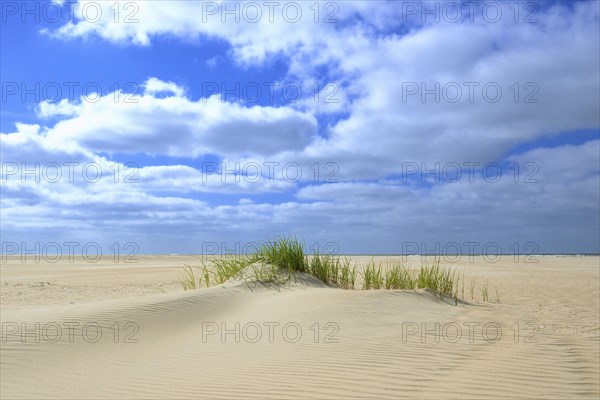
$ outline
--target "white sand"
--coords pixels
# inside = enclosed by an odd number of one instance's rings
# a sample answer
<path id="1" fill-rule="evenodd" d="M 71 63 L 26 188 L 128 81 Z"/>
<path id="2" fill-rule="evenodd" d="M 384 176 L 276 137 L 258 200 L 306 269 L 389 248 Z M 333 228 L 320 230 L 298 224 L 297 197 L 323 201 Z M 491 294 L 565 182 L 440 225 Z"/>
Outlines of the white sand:
<path id="1" fill-rule="evenodd" d="M 539 263 L 515 263 L 511 256 L 493 264 L 481 258 L 441 264 L 464 271 L 467 282 L 476 279 L 475 299 L 471 301 L 468 283 L 464 289 L 468 305 L 455 307 L 423 291 L 346 291 L 304 281 L 279 290 L 230 286 L 183 292 L 177 281 L 181 264 L 198 262 L 195 256 L 143 256 L 138 264 L 114 264 L 109 258 L 93 265 L 80 259 L 55 264 L 26 262 L 12 256 L 1 267 L 1 317 L 3 336 L 0 345 L 1 398 L 113 398 L 276 398 L 371 398 L 499 398 L 576 399 L 600 397 L 600 328 L 600 259 L 596 257 L 538 257 Z M 479 287 L 489 281 L 490 303 L 482 303 Z M 423 322 L 430 331 L 423 340 L 420 334 Z M 222 323 L 232 332 L 221 338 Z M 103 337 L 92 343 L 99 325 Z M 34 333 L 21 336 L 23 324 Z M 415 256 L 408 263 L 417 267 L 421 263 Z M 59 342 L 53 342 L 58 328 L 62 330 Z M 500 303 L 496 303 L 495 286 L 500 292 Z M 498 326 L 503 332 L 494 342 Z M 80 328 L 88 323 L 87 336 Z M 372 257 L 357 257 L 364 263 Z"/>

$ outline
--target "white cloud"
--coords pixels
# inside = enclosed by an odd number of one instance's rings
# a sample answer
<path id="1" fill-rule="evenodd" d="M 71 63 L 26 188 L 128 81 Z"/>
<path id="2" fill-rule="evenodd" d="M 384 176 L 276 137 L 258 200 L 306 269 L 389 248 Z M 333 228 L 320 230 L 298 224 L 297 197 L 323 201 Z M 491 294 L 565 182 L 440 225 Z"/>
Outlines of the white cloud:
<path id="1" fill-rule="evenodd" d="M 114 162 L 71 144 L 65 146 L 47 137 L 39 134 L 40 127 L 20 124 L 16 133 L 0 134 L 1 152 L 3 162 L 0 176 L 6 201 L 16 197 L 23 197 L 18 193 L 27 193 L 29 202 L 42 201 L 46 198 L 62 199 L 61 201 L 78 201 L 88 198 L 113 198 L 116 203 L 131 196 L 161 196 L 165 193 L 184 195 L 198 193 L 246 194 L 279 193 L 295 189 L 296 182 L 282 177 L 280 173 L 272 173 L 266 168 L 256 168 L 252 165 L 210 162 L 204 163 L 197 169 L 186 165 L 139 166 L 135 161 Z"/>
<path id="2" fill-rule="evenodd" d="M 40 102 L 36 110 L 39 117 L 46 118 L 54 116 L 68 117 L 77 115 L 78 111 L 78 107 L 67 99 L 63 99 L 57 103 L 53 103 L 46 101 Z"/>
<path id="3" fill-rule="evenodd" d="M 154 95 L 162 93 L 168 93 L 173 95 L 177 97 L 182 97 L 184 94 L 184 89 L 179 86 L 173 82 L 166 82 L 162 81 L 154 77 L 150 77 L 144 85 L 144 93 L 148 95 Z"/>
<path id="4" fill-rule="evenodd" d="M 188 251 L 201 251 L 202 242 L 228 242 L 267 239 L 277 233 L 291 232 L 321 243 L 335 240 L 341 251 L 354 252 L 376 251 L 400 252 L 404 243 L 425 242 L 430 248 L 436 244 L 475 242 L 482 243 L 494 242 L 510 253 L 509 247 L 517 241 L 521 247 L 530 242 L 536 243 L 541 251 L 569 251 L 594 250 L 598 242 L 598 217 L 600 158 L 598 152 L 600 141 L 596 140 L 579 145 L 568 145 L 547 149 L 537 149 L 509 159 L 522 165 L 533 160 L 537 165 L 536 182 L 526 183 L 508 173 L 498 182 L 487 181 L 479 176 L 472 182 L 465 178 L 456 183 L 438 184 L 431 188 L 409 186 L 399 181 L 355 182 L 309 186 L 297 191 L 298 200 L 276 204 L 252 201 L 245 196 L 233 205 L 210 205 L 202 201 L 173 196 L 159 197 L 160 192 L 150 194 L 156 182 L 146 180 L 143 174 L 149 174 L 167 188 L 171 186 L 176 192 L 181 176 L 171 172 L 181 170 L 185 178 L 186 167 L 171 167 L 149 169 L 140 174 L 140 184 L 116 184 L 109 179 L 97 185 L 33 185 L 20 188 L 28 191 L 18 196 L 9 188 L 3 199 L 3 231 L 8 237 L 21 240 L 35 230 L 35 235 L 45 235 L 60 227 L 61 237 L 93 231 L 93 239 L 108 243 L 119 238 L 133 237 L 147 251 L 165 251 L 184 248 Z"/>
<path id="5" fill-rule="evenodd" d="M 81 101 L 75 104 L 62 101 L 57 105 L 46 103 L 40 105 L 40 114 L 46 117 L 68 114 L 72 117 L 63 119 L 45 132 L 46 137 L 53 142 L 68 143 L 92 150 L 113 153 L 141 153 L 188 157 L 197 157 L 205 154 L 238 155 L 268 155 L 292 149 L 301 150 L 309 143 L 316 133 L 317 121 L 311 114 L 300 112 L 288 107 L 275 107 L 247 106 L 221 101 L 219 94 L 193 101 L 183 95 L 184 89 L 171 82 L 164 82 L 151 77 L 144 85 L 146 91 L 142 94 L 126 96 L 109 93 L 94 102 Z M 155 97 L 165 93 L 167 97 Z M 121 102 L 115 102 L 114 98 L 120 98 Z"/>
<path id="6" fill-rule="evenodd" d="M 281 52 L 288 53 L 309 43 L 313 45 L 318 42 L 319 35 L 335 31 L 335 23 L 321 23 L 326 15 L 322 9 L 320 15 L 315 14 L 313 3 L 291 2 L 278 2 L 270 6 L 262 2 L 254 2 L 259 5 L 258 9 L 240 1 L 222 2 L 201 1 L 189 2 L 185 1 L 119 2 L 120 15 L 116 18 L 113 4 L 90 1 L 80 1 L 72 9 L 76 19 L 49 33 L 60 38 L 72 38 L 96 35 L 114 42 L 148 46 L 154 36 L 169 35 L 190 39 L 206 36 L 226 39 L 231 43 L 235 56 L 243 62 L 263 62 L 267 56 Z M 357 7 L 352 2 L 338 4 L 339 10 L 333 10 L 337 16 L 351 15 Z M 232 14 L 225 10 L 237 10 Z M 326 3 L 321 3 L 319 9 L 323 8 Z"/>
<path id="7" fill-rule="evenodd" d="M 330 38 L 333 57 L 342 60 L 339 65 L 344 74 L 354 77 L 350 91 L 361 93 L 347 110 L 350 116 L 331 128 L 327 140 L 316 141 L 301 154 L 311 160 L 336 160 L 340 166 L 340 175 L 344 177 L 382 177 L 398 171 L 401 162 L 490 161 L 500 158 L 516 144 L 564 131 L 600 127 L 600 107 L 598 63 L 600 43 L 598 32 L 598 2 L 588 2 L 575 5 L 573 13 L 560 5 L 539 16 L 540 24 L 434 24 L 405 36 L 392 36 L 370 41 L 360 46 L 337 46 L 337 37 Z M 496 86 L 502 89 L 502 98 L 494 103 L 484 97 L 484 86 L 489 84 L 492 97 Z M 453 98 L 452 88 L 459 86 L 463 93 L 457 102 L 444 101 L 444 84 L 448 89 L 447 98 Z M 434 88 L 438 81 L 440 99 L 437 103 L 433 94 L 421 97 L 424 84 L 428 90 Z M 469 87 L 464 82 L 475 82 L 474 102 L 469 102 Z M 419 89 L 418 94 L 402 96 L 413 83 Z M 529 94 L 538 103 L 526 103 Z M 519 93 L 515 102 L 517 86 Z"/>
<path id="8" fill-rule="evenodd" d="M 282 162 L 292 160 L 309 165 L 314 162 L 336 162 L 340 167 L 339 176 L 350 178 L 384 177 L 397 171 L 402 161 L 492 161 L 502 156 L 516 144 L 564 131 L 600 127 L 600 106 L 598 64 L 600 41 L 598 31 L 598 2 L 579 2 L 570 7 L 558 4 L 536 9 L 537 23 L 515 22 L 514 9 L 503 3 L 502 18 L 494 24 L 483 18 L 481 8 L 477 8 L 473 22 L 467 21 L 466 9 L 462 23 L 437 23 L 413 24 L 422 14 L 411 15 L 401 2 L 361 2 L 319 3 L 319 23 L 315 23 L 313 3 L 302 3 L 302 18 L 293 23 L 281 13 L 286 3 L 280 3 L 271 23 L 266 12 L 256 24 L 248 21 L 253 17 L 241 2 L 226 3 L 228 11 L 238 7 L 239 22 L 234 22 L 236 14 L 223 14 L 221 3 L 204 2 L 155 2 L 141 3 L 135 24 L 116 23 L 108 17 L 94 24 L 81 20 L 60 29 L 57 34 L 66 37 L 97 35 L 119 43 L 148 44 L 154 36 L 171 35 L 187 40 L 207 35 L 227 40 L 232 47 L 234 59 L 241 64 L 261 63 L 273 53 L 285 54 L 290 64 L 290 75 L 307 84 L 323 78 L 316 68 L 326 66 L 335 86 L 334 102 L 326 102 L 329 91 L 323 90 L 318 103 L 310 96 L 286 108 L 247 108 L 221 103 L 212 97 L 205 105 L 206 112 L 192 124 L 173 122 L 172 111 L 178 114 L 177 120 L 194 120 L 194 103 L 148 99 L 130 114 L 131 118 L 116 119 L 117 124 L 128 127 L 132 132 L 124 138 L 117 127 L 99 124 L 111 139 L 83 125 L 97 126 L 100 121 L 89 115 L 76 120 L 77 128 L 58 124 L 57 129 L 83 130 L 88 147 L 105 150 L 114 146 L 132 151 L 126 140 L 144 141 L 141 151 L 157 153 L 160 149 L 171 155 L 197 154 L 210 151 L 251 155 L 256 148 Z M 345 112 L 349 117 L 329 127 L 327 139 L 315 137 L 312 117 L 293 113 L 292 108 L 306 110 L 313 115 Z M 166 146 L 153 134 L 160 130 L 181 132 Z M 434 87 L 438 83 L 440 102 L 430 94 L 421 100 L 421 89 Z M 159 110 L 168 108 L 171 117 L 168 124 L 160 113 L 154 118 L 147 113 L 156 106 Z M 157 128 L 150 132 L 144 126 L 134 127 L 134 120 L 150 120 Z M 256 138 L 252 146 L 234 132 L 244 131 Z M 448 101 L 457 86 L 463 93 L 457 102 Z M 322 23 L 325 16 L 332 11 L 339 23 Z M 104 116 L 103 109 L 113 111 L 112 107 L 94 107 L 94 115 Z M 169 87 L 178 99 L 182 94 L 179 87 L 171 82 Z M 496 87 L 503 92 L 498 102 L 492 102 L 485 97 L 494 98 Z M 419 90 L 416 95 L 406 95 L 409 86 L 415 84 Z M 408 27 L 410 31 L 402 36 L 393 31 Z M 203 141 L 189 146 L 190 139 L 198 137 Z"/>
<path id="9" fill-rule="evenodd" d="M 505 159 L 506 153 L 517 145 L 564 131 L 600 127 L 598 2 L 581 2 L 568 6 L 558 4 L 545 7 L 536 14 L 539 24 L 514 23 L 511 15 L 499 22 L 403 24 L 401 2 L 338 2 L 340 24 L 314 23 L 309 3 L 302 3 L 306 17 L 293 25 L 280 18 L 275 23 L 222 23 L 220 14 L 203 19 L 203 2 L 138 2 L 137 24 L 114 23 L 109 17 L 95 23 L 78 20 L 51 33 L 64 39 L 96 35 L 113 42 L 150 46 L 156 36 L 168 35 L 191 41 L 212 37 L 226 40 L 231 45 L 231 56 L 240 64 L 262 64 L 275 54 L 285 56 L 290 65 L 289 76 L 307 82 L 332 78 L 340 84 L 339 103 L 312 103 L 307 99 L 285 107 L 263 107 L 221 102 L 218 96 L 193 101 L 177 83 L 151 78 L 144 84 L 145 92 L 134 96 L 135 103 L 114 103 L 112 93 L 95 102 L 41 104 L 37 112 L 43 117 L 61 117 L 53 127 L 18 125 L 18 132 L 2 136 L 4 160 L 72 160 L 110 163 L 96 153 L 141 153 L 192 158 L 214 153 L 228 161 L 298 163 L 308 172 L 314 162 L 336 164 L 339 183 L 314 184 L 298 189 L 295 200 L 260 201 L 247 198 L 252 194 L 293 192 L 297 186 L 284 180 L 224 183 L 221 176 L 205 177 L 197 169 L 183 165 L 146 167 L 139 171 L 139 185 L 115 185 L 109 177 L 95 185 L 34 185 L 11 182 L 3 186 L 3 231 L 20 238 L 24 228 L 39 228 L 41 234 L 62 227 L 97 230 L 96 235 L 147 235 L 145 239 L 157 244 L 152 250 L 180 248 L 190 250 L 203 240 L 240 240 L 267 237 L 287 231 L 323 241 L 337 237 L 345 251 L 399 251 L 402 241 L 501 241 L 505 247 L 514 242 L 539 242 L 541 251 L 598 250 L 599 142 L 537 149 Z M 401 172 L 402 162 L 484 162 L 503 160 L 538 165 L 537 184 L 505 179 L 493 184 L 482 179 L 422 187 L 384 178 Z M 419 94 L 403 98 L 407 82 L 427 85 L 457 83 L 464 93 L 458 102 L 421 100 Z M 192 193 L 241 193 L 244 197 L 219 206 L 183 196 Z M 328 127 L 325 137 L 317 136 L 317 116 L 343 112 L 348 117 Z M 481 88 L 490 82 L 502 88 L 502 99 L 494 103 L 484 100 Z M 478 82 L 474 102 L 469 101 L 467 82 Z M 110 3 L 102 4 L 104 16 L 112 17 Z M 524 103 L 526 94 L 532 94 L 538 103 Z M 515 81 L 519 90 L 518 102 L 514 100 Z M 79 12 L 91 2 L 80 2 Z"/>

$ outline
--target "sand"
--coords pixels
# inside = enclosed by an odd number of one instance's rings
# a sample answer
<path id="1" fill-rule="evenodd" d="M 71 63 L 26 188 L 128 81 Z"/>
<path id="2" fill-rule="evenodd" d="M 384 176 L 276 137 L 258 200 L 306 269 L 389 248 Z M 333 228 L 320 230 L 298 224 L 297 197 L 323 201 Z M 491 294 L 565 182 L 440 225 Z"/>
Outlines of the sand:
<path id="1" fill-rule="evenodd" d="M 54 263 L 9 257 L 0 267 L 2 340 L 0 344 L 1 398 L 119 399 L 210 398 L 270 399 L 299 398 L 330 399 L 377 398 L 476 399 L 491 398 L 598 399 L 600 391 L 600 274 L 600 257 L 537 257 L 537 263 L 515 262 L 514 257 L 503 257 L 495 263 L 480 257 L 441 263 L 465 273 L 466 282 L 477 281 L 473 300 L 467 283 L 464 305 L 449 304 L 424 291 L 350 291 L 328 287 L 308 278 L 278 289 L 232 284 L 184 292 L 178 282 L 183 263 L 198 263 L 198 256 L 139 256 L 136 264 L 115 263 L 110 257 L 93 264 L 81 259 Z M 488 281 L 490 302 L 482 302 L 480 287 Z M 421 265 L 418 256 L 405 261 L 410 265 Z M 364 264 L 372 257 L 354 257 Z"/>

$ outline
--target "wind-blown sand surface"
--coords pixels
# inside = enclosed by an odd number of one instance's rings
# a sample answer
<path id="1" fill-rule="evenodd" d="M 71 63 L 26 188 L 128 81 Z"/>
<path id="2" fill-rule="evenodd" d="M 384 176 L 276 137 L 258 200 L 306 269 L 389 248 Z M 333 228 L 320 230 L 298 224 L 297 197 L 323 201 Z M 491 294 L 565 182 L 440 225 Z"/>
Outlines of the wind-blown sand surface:
<path id="1" fill-rule="evenodd" d="M 198 256 L 138 256 L 139 264 L 116 264 L 109 258 L 91 264 L 82 259 L 52 263 L 9 257 L 1 266 L 1 305 L 2 339 L 0 346 L 1 398 L 57 398 L 64 399 L 111 398 L 255 398 L 344 398 L 445 398 L 524 398 L 565 399 L 598 398 L 600 392 L 599 257 L 537 257 L 538 263 L 517 262 L 508 256 L 493 264 L 481 257 L 441 264 L 465 273 L 465 305 L 451 305 L 424 291 L 346 290 L 331 288 L 306 277 L 277 290 L 259 285 L 251 288 L 231 283 L 221 286 L 184 292 L 178 282 L 183 263 L 198 264 Z M 480 287 L 489 281 L 490 303 L 482 303 Z M 475 300 L 471 299 L 469 282 L 476 279 Z M 420 266 L 420 257 L 409 257 L 407 265 Z M 364 264 L 373 257 L 353 257 Z M 495 286 L 499 290 L 500 302 L 496 302 Z M 222 327 L 230 331 L 222 338 Z M 389 257 L 374 257 L 384 262 Z"/>

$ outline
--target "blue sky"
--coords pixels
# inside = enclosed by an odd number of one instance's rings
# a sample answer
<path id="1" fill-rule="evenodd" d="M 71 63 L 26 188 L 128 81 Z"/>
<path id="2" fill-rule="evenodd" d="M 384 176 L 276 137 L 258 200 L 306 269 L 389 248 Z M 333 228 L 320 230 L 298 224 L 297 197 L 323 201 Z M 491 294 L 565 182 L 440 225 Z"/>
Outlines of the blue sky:
<path id="1" fill-rule="evenodd" d="M 278 2 L 270 20 L 268 6 L 261 2 L 226 2 L 233 14 L 223 14 L 220 2 L 48 2 L 2 2 L 1 47 L 2 243 L 5 254 L 17 246 L 30 250 L 53 243 L 97 243 L 107 254 L 112 244 L 135 243 L 141 253 L 198 253 L 215 243 L 226 249 L 291 233 L 320 248 L 347 253 L 400 253 L 417 243 L 422 253 L 440 249 L 494 249 L 509 254 L 515 252 L 600 253 L 600 71 L 598 2 L 480 2 L 470 15 L 468 3 L 367 1 Z M 58 9 L 63 17 L 54 21 Z"/>

